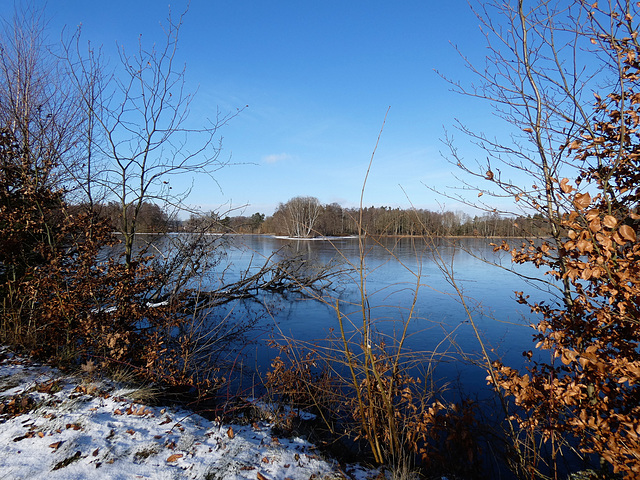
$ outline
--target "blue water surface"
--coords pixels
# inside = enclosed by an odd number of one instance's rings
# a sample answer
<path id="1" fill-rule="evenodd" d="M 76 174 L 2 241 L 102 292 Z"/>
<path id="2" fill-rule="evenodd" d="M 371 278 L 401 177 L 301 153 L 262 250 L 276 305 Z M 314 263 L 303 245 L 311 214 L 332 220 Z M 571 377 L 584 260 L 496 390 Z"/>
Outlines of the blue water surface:
<path id="1" fill-rule="evenodd" d="M 360 244 L 357 238 L 315 240 L 294 240 L 255 235 L 251 236 L 231 236 L 224 261 L 219 267 L 227 283 L 250 269 L 258 269 L 270 255 L 274 261 L 287 255 L 300 254 L 313 269 L 328 264 L 338 265 L 343 274 L 330 292 L 321 299 L 303 295 L 262 295 L 259 300 L 266 306 L 250 347 L 245 347 L 242 362 L 264 375 L 277 351 L 267 345 L 269 339 L 288 338 L 325 346 L 327 336 L 336 335 L 339 330 L 338 316 L 334 307 L 338 303 L 348 337 L 362 324 L 361 292 L 363 285 L 367 298 L 367 314 L 371 321 L 373 333 L 369 341 L 377 345 L 383 342 L 390 348 L 407 323 L 407 338 L 402 349 L 408 352 L 419 352 L 424 364 L 414 366 L 412 372 L 422 376 L 429 366 L 435 367 L 433 377 L 438 384 L 455 391 L 462 387 L 467 394 L 478 395 L 488 392 L 484 362 L 474 324 L 492 360 L 500 359 L 506 364 L 521 369 L 525 367 L 523 352 L 534 349 L 532 325 L 539 320 L 527 306 L 516 303 L 514 291 L 525 291 L 536 301 L 555 301 L 552 291 L 514 273 L 514 271 L 531 279 L 544 278 L 543 272 L 530 265 L 514 265 L 508 252 L 494 252 L 489 243 L 501 241 L 479 238 L 427 240 L 418 238 L 386 238 L 375 241 L 370 238 L 364 246 L 364 285 L 360 278 Z M 255 315 L 255 299 L 244 301 L 254 305 L 246 314 Z M 242 312 L 242 305 L 234 305 L 235 313 Z M 364 340 L 355 335 L 356 346 Z M 545 353 L 535 351 L 533 359 Z M 460 293 L 469 312 L 465 310 Z"/>

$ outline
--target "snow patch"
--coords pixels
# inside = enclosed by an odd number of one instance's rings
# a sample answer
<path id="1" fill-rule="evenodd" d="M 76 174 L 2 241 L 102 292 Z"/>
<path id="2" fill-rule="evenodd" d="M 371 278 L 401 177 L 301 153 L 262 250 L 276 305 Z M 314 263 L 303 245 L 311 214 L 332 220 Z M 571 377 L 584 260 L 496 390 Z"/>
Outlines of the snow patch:
<path id="1" fill-rule="evenodd" d="M 0 416 L 0 479 L 67 480 L 94 478 L 109 479 L 245 479 L 294 480 L 350 478 L 356 480 L 374 479 L 381 472 L 352 464 L 343 471 L 335 461 L 321 457 L 313 445 L 300 438 L 278 438 L 272 432 L 269 424 L 260 422 L 250 425 L 224 425 L 210 421 L 190 411 L 177 408 L 145 406 L 120 397 L 122 391 L 106 383 L 96 383 L 63 374 L 55 369 L 30 362 L 0 349 L 0 403 L 4 404 Z M 28 398 L 24 413 L 14 414 L 22 407 L 22 398 Z"/>

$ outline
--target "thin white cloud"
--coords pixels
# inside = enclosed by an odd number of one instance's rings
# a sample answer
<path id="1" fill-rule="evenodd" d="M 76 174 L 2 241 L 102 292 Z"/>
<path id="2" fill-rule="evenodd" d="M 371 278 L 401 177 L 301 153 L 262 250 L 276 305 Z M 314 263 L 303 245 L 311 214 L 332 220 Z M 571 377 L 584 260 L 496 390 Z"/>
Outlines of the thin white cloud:
<path id="1" fill-rule="evenodd" d="M 286 153 L 281 153 L 279 154 L 271 154 L 263 157 L 262 159 L 264 163 L 268 163 L 271 164 L 290 159 L 292 158 L 292 156 Z"/>

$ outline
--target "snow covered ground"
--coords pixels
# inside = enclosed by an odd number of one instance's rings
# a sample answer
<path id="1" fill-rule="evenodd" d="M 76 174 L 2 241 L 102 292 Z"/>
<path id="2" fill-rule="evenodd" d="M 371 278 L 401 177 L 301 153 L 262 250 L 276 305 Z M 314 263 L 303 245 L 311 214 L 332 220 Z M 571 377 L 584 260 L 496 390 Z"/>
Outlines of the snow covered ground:
<path id="1" fill-rule="evenodd" d="M 260 422 L 249 425 L 222 425 L 185 410 L 172 408 L 150 407 L 127 400 L 127 390 L 105 383 L 92 383 L 77 377 L 67 376 L 55 369 L 27 361 L 4 350 L 0 350 L 0 479 L 141 479 L 274 480 L 345 479 L 364 480 L 382 477 L 379 472 L 354 465 L 341 469 L 337 463 L 322 457 L 312 444 L 298 438 L 278 438 L 272 434 L 269 424 Z"/>

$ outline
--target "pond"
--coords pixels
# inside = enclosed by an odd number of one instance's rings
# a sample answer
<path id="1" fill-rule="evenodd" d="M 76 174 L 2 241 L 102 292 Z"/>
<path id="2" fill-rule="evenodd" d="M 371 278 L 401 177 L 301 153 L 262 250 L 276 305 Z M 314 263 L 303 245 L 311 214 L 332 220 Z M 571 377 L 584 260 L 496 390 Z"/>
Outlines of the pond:
<path id="1" fill-rule="evenodd" d="M 403 347 L 436 361 L 435 379 L 439 385 L 448 384 L 453 391 L 460 386 L 467 392 L 480 395 L 487 390 L 484 370 L 473 363 L 481 360 L 479 340 L 473 327 L 474 323 L 493 359 L 502 359 L 505 364 L 520 368 L 524 366 L 522 352 L 533 349 L 531 323 L 538 321 L 527 307 L 516 302 L 514 291 L 526 291 L 534 300 L 549 300 L 553 297 L 548 289 L 541 289 L 510 271 L 511 269 L 531 279 L 542 278 L 542 272 L 531 265 L 513 265 L 507 252 L 494 252 L 488 243 L 500 241 L 479 238 L 441 239 L 432 244 L 418 238 L 384 238 L 378 241 L 369 240 L 364 250 L 364 275 L 369 311 L 376 334 L 371 340 L 391 345 L 407 321 L 407 338 Z M 303 256 L 312 265 L 340 263 L 344 272 L 337 289 L 320 301 L 297 295 L 286 296 L 264 295 L 261 300 L 268 308 L 268 314 L 262 316 L 251 347 L 244 350 L 243 363 L 263 374 L 277 354 L 276 350 L 265 345 L 269 338 L 289 337 L 301 341 L 322 344 L 328 335 L 339 331 L 338 317 L 334 306 L 338 303 L 348 329 L 349 321 L 358 327 L 362 322 L 360 278 L 357 269 L 360 263 L 358 238 L 342 238 L 327 240 L 294 240 L 255 235 L 245 236 L 229 236 L 224 261 L 217 267 L 224 272 L 227 281 L 262 263 L 274 252 L 294 252 Z M 239 315 L 256 314 L 243 304 L 232 306 Z M 454 284 L 463 295 L 469 314 L 465 310 Z"/>

